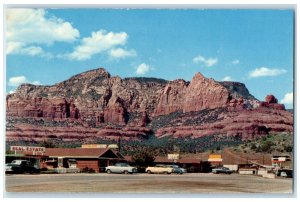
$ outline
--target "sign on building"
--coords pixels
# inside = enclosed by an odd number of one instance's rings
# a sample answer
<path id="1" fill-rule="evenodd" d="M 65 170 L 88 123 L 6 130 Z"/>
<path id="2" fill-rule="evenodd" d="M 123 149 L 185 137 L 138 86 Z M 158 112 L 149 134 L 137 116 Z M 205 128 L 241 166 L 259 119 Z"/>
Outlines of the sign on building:
<path id="1" fill-rule="evenodd" d="M 208 162 L 222 162 L 222 158 L 220 154 L 210 154 L 208 158 Z"/>
<path id="2" fill-rule="evenodd" d="M 45 147 L 37 147 L 21 146 L 11 146 L 10 149 L 12 151 L 19 151 L 34 152 L 45 152 Z"/>
<path id="3" fill-rule="evenodd" d="M 278 160 L 280 162 L 285 162 L 286 161 L 286 157 L 279 157 Z"/>
<path id="4" fill-rule="evenodd" d="M 113 149 L 118 149 L 118 145 L 116 144 L 110 144 L 109 143 L 108 148 Z"/>
<path id="5" fill-rule="evenodd" d="M 82 148 L 107 148 L 108 145 L 106 144 L 85 144 L 80 147 Z"/>
<path id="6" fill-rule="evenodd" d="M 85 144 L 80 147 L 82 148 L 104 148 L 117 149 L 118 147 L 118 145 L 116 144 Z"/>
<path id="7" fill-rule="evenodd" d="M 168 154 L 168 159 L 171 160 L 178 160 L 179 158 L 179 154 Z"/>

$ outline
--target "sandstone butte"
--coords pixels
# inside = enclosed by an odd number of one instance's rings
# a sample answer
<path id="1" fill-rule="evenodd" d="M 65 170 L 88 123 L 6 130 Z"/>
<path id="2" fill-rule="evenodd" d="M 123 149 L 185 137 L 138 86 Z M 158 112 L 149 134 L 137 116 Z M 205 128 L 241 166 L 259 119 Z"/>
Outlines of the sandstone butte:
<path id="1" fill-rule="evenodd" d="M 195 138 L 215 134 L 222 134 L 230 136 L 238 136 L 247 139 L 271 133 L 293 133 L 293 114 L 285 110 L 284 105 L 278 103 L 277 99 L 272 95 L 267 95 L 265 101 L 260 101 L 250 94 L 244 84 L 237 82 L 219 82 L 205 77 L 200 73 L 196 73 L 190 82 L 180 79 L 170 81 L 154 78 L 128 78 L 122 79 L 117 76 L 111 76 L 103 67 L 76 75 L 66 80 L 51 86 L 24 84 L 20 85 L 14 93 L 6 96 L 7 131 L 6 135 L 7 141 L 21 140 L 40 141 L 52 138 L 60 138 L 64 141 L 75 140 L 82 140 L 95 137 L 116 138 L 120 136 L 126 139 L 144 139 L 150 134 L 154 134 L 158 137 L 170 136 L 179 137 L 191 136 Z"/>

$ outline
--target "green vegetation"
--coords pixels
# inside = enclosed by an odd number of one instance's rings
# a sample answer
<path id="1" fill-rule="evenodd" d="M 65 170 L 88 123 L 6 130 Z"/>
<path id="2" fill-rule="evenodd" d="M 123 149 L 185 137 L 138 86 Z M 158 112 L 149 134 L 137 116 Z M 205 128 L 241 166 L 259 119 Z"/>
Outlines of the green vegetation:
<path id="1" fill-rule="evenodd" d="M 189 137 L 183 138 L 174 138 L 170 136 L 161 138 L 158 138 L 151 134 L 148 139 L 144 140 L 125 140 L 121 139 L 121 153 L 124 155 L 145 155 L 140 151 L 146 151 L 150 154 L 161 155 L 166 155 L 175 151 L 182 153 L 197 153 L 201 152 L 210 151 L 220 150 L 225 147 L 236 146 L 242 143 L 241 139 L 238 137 L 228 137 L 220 135 L 204 136 L 206 137 L 196 138 Z M 6 145 L 8 149 L 10 145 L 33 146 L 41 146 L 49 148 L 55 147 L 58 148 L 70 148 L 81 147 L 82 144 L 118 144 L 117 140 L 114 140 L 102 138 L 90 138 L 87 140 L 83 138 L 79 140 L 69 141 L 66 142 L 59 138 L 54 138 L 46 141 L 41 142 L 27 141 L 23 141 L 7 142 Z M 137 159 L 141 157 L 136 156 Z"/>
<path id="2" fill-rule="evenodd" d="M 247 153 L 272 153 L 276 152 L 281 153 L 289 153 L 293 151 L 293 135 L 289 134 L 281 134 L 275 135 L 270 134 L 270 135 L 260 137 L 252 140 L 242 141 L 240 137 L 229 137 L 222 135 L 216 135 L 206 136 L 199 138 L 185 137 L 187 138 L 174 138 L 170 136 L 158 138 L 153 135 L 149 136 L 148 139 L 140 140 L 129 139 L 128 141 L 121 138 L 121 146 L 120 150 L 123 155 L 128 155 L 133 156 L 137 164 L 142 165 L 146 162 L 151 161 L 151 156 L 163 155 L 167 155 L 168 153 L 179 152 L 182 154 L 192 154 L 204 152 L 209 152 L 214 153 L 225 148 L 231 147 L 236 151 Z M 6 147 L 8 150 L 10 145 L 37 146 L 42 146 L 48 148 L 56 147 L 59 148 L 70 148 L 81 147 L 82 144 L 118 144 L 117 140 L 102 138 L 92 138 L 86 139 L 83 137 L 82 139 L 71 141 L 64 141 L 59 138 L 53 138 L 43 142 L 23 141 L 7 142 Z"/>
<path id="3" fill-rule="evenodd" d="M 282 153 L 289 153 L 293 151 L 293 135 L 291 134 L 287 134 L 283 133 L 281 134 L 276 134 L 278 135 L 270 134 L 266 136 L 260 137 L 259 137 L 253 140 L 246 141 L 245 143 L 238 146 L 234 148 L 234 150 L 243 152 L 248 153 L 254 152 L 257 153 L 275 153 L 273 152 Z"/>
<path id="4" fill-rule="evenodd" d="M 136 151 L 136 152 L 132 157 L 132 159 L 136 166 L 145 168 L 146 167 L 154 164 L 155 156 L 156 158 L 157 154 L 151 150 L 147 149 L 148 150 L 144 150 Z"/>
<path id="5" fill-rule="evenodd" d="M 168 136 L 169 137 L 158 138 L 153 135 L 148 138 L 150 139 L 143 141 L 127 141 L 129 142 L 122 141 L 122 146 L 121 150 L 122 154 L 127 155 L 135 155 L 136 151 L 143 150 L 150 150 L 155 153 L 159 155 L 166 155 L 175 151 L 180 151 L 180 153 L 195 153 L 204 152 L 210 150 L 219 150 L 225 147 L 234 146 L 238 145 L 242 143 L 241 139 L 238 137 L 228 137 L 220 135 L 204 136 L 206 137 L 196 138 L 189 137 L 183 138 L 175 138 Z"/>

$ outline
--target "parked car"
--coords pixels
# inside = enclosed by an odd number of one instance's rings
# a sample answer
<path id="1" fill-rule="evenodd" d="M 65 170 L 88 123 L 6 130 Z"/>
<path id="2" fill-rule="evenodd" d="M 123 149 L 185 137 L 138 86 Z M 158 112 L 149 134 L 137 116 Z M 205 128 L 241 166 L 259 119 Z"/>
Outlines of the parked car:
<path id="1" fill-rule="evenodd" d="M 128 174 L 128 173 L 132 174 L 137 172 L 137 168 L 135 167 L 133 167 L 126 163 L 116 163 L 115 165 L 111 166 L 107 166 L 105 169 L 105 170 L 108 174 L 113 173 L 121 173 Z"/>
<path id="2" fill-rule="evenodd" d="M 281 169 L 277 171 L 276 175 L 282 177 L 292 178 L 293 176 L 293 170 L 287 169 Z"/>
<path id="3" fill-rule="evenodd" d="M 5 171 L 7 173 L 28 173 L 32 174 L 35 173 L 39 173 L 40 171 L 40 170 L 36 168 L 32 165 L 30 161 L 26 160 L 14 160 L 10 163 L 6 164 Z"/>
<path id="4" fill-rule="evenodd" d="M 175 172 L 175 168 L 173 168 L 173 167 L 169 165 L 158 164 L 152 167 L 147 167 L 145 171 L 149 174 L 156 173 L 170 174 Z"/>
<path id="5" fill-rule="evenodd" d="M 187 173 L 187 170 L 184 168 L 179 167 L 178 165 L 172 165 L 176 170 L 179 174 Z M 178 172 L 177 170 L 178 170 L 180 171 Z"/>
<path id="6" fill-rule="evenodd" d="M 233 171 L 226 167 L 220 167 L 212 169 L 212 173 L 217 174 L 221 173 L 228 174 L 232 174 Z"/>

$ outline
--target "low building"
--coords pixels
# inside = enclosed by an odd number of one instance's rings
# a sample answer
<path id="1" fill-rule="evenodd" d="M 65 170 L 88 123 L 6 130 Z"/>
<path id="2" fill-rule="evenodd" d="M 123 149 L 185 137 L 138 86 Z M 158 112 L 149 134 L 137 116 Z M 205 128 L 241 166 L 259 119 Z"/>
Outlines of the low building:
<path id="1" fill-rule="evenodd" d="M 46 158 L 41 159 L 46 163 L 49 162 L 54 163 L 56 160 L 58 168 L 79 168 L 80 170 L 89 169 L 90 171 L 99 172 L 104 171 L 104 168 L 109 165 L 115 164 L 116 162 L 125 161 L 123 156 L 117 152 L 115 152 L 108 148 L 47 148 L 45 154 Z"/>
<path id="2" fill-rule="evenodd" d="M 24 151 L 19 151 L 14 154 L 6 154 L 6 163 L 9 163 L 13 160 L 18 159 L 22 159 L 29 160 L 39 168 L 42 169 L 64 169 L 63 173 L 64 172 L 68 172 L 68 169 L 73 170 L 95 172 L 101 172 L 105 171 L 106 166 L 115 164 L 117 162 L 126 162 L 125 158 L 117 151 L 113 151 L 112 149 L 108 148 L 45 148 L 45 151 L 42 153 L 35 153 Z"/>

